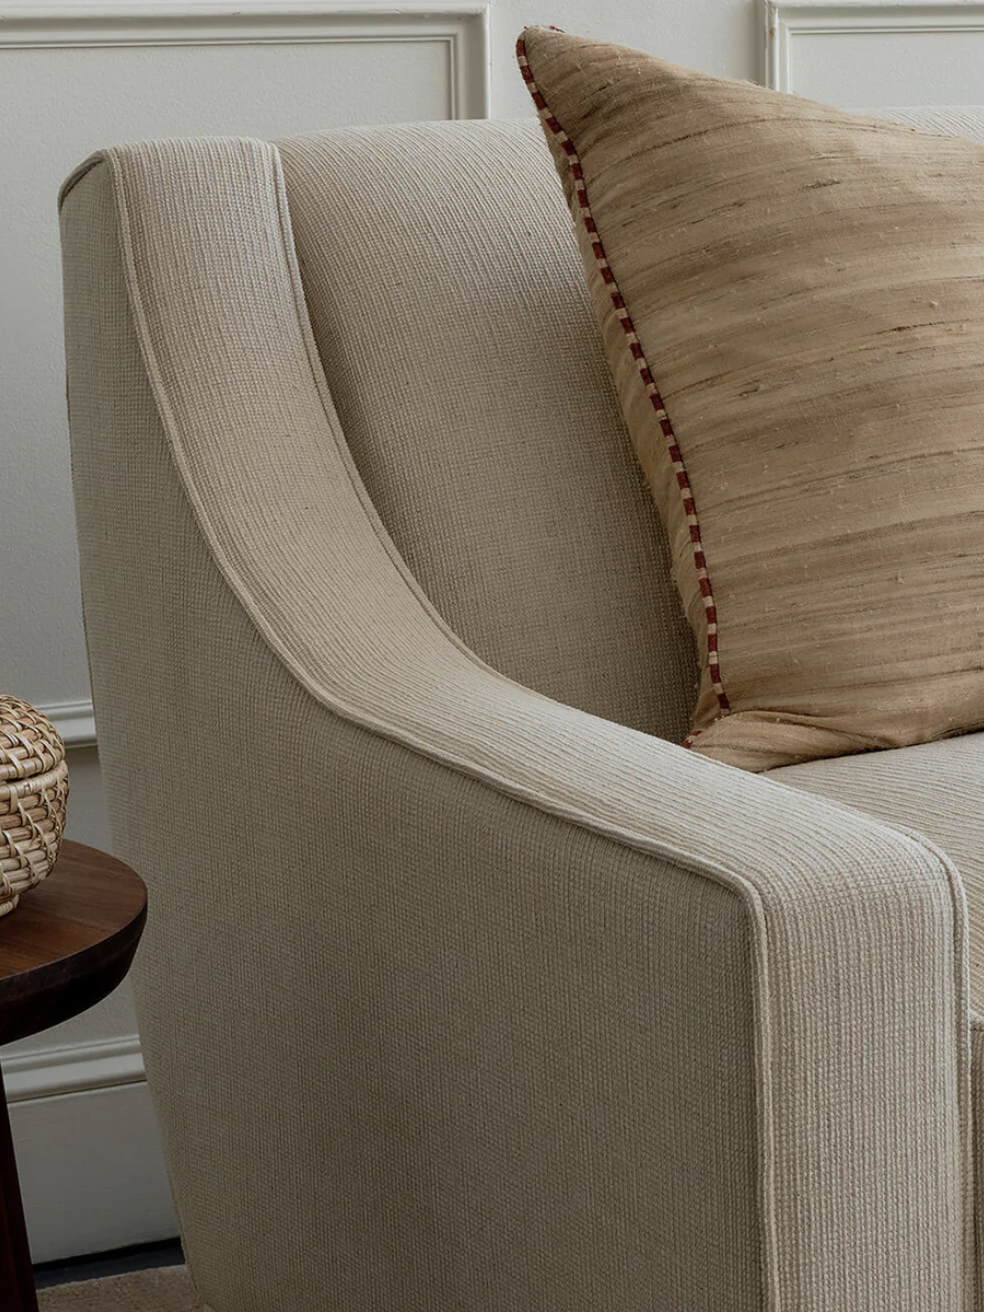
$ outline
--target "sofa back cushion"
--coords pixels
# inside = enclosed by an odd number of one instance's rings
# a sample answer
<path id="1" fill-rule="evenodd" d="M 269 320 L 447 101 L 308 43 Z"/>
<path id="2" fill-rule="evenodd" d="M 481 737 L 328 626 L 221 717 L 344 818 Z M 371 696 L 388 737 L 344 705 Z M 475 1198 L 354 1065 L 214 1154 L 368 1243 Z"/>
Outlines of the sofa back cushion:
<path id="1" fill-rule="evenodd" d="M 984 151 L 979 144 L 857 116 L 792 96 L 675 67 L 650 55 L 545 28 L 530 28 L 519 41 L 519 59 L 578 224 L 584 262 L 628 426 L 669 532 L 674 571 L 701 654 L 702 686 L 688 746 L 724 762 L 758 770 L 824 756 L 924 742 L 984 727 L 981 614 L 984 609 L 984 302 Z"/>
<path id="2" fill-rule="evenodd" d="M 383 523 L 431 601 L 453 629 L 491 666 L 546 695 L 620 723 L 678 741 L 685 734 L 696 692 L 695 648 L 670 579 L 667 546 L 620 416 L 586 289 L 570 221 L 537 123 L 459 122 L 331 131 L 279 141 L 295 241 L 315 337 L 351 453 Z"/>

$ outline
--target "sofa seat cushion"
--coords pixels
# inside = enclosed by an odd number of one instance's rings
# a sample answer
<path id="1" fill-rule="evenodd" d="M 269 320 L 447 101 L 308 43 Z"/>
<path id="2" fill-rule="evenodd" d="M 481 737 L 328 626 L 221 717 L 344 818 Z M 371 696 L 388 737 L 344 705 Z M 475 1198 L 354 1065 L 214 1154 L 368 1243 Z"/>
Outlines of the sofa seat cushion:
<path id="1" fill-rule="evenodd" d="M 826 759 L 779 768 L 768 773 L 771 779 L 864 811 L 890 824 L 920 832 L 949 856 L 961 874 L 968 903 L 970 954 L 970 999 L 973 1009 L 984 1013 L 984 732 L 895 750 Z"/>

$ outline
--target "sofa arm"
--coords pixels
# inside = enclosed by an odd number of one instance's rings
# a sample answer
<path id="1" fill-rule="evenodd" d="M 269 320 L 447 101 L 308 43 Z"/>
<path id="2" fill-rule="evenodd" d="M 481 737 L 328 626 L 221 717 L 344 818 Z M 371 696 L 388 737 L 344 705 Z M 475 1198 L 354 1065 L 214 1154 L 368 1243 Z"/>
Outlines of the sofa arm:
<path id="1" fill-rule="evenodd" d="M 968 1020 L 962 891 L 951 865 L 919 837 L 544 699 L 482 665 L 434 613 L 387 538 L 349 460 L 310 336 L 275 149 L 255 141 L 159 142 L 107 152 L 65 188 L 69 365 L 87 614 L 101 733 L 117 784 L 175 789 L 111 707 L 125 678 L 144 689 L 170 676 L 159 652 L 111 654 L 107 560 L 95 478 L 107 414 L 85 345 L 101 316 L 87 301 L 73 211 L 91 190 L 115 225 L 120 278 L 147 396 L 167 454 L 144 497 L 172 506 L 156 527 L 180 561 L 166 626 L 151 606 L 144 616 L 198 678 L 171 717 L 206 727 L 193 760 L 208 760 L 212 734 L 274 769 L 271 776 L 240 768 L 215 798 L 189 802 L 206 867 L 231 900 L 259 857 L 307 874 L 301 904 L 278 905 L 272 940 L 253 906 L 239 905 L 230 938 L 206 889 L 176 935 L 158 927 L 144 975 L 142 1013 L 179 954 L 184 977 L 169 984 L 196 1015 L 193 1048 L 215 1089 L 192 1116 L 172 1020 L 153 1021 L 158 1056 L 148 1052 L 194 1270 L 218 1312 L 265 1277 L 237 1263 L 259 1212 L 276 1229 L 278 1213 L 253 1189 L 248 1206 L 215 1218 L 216 1182 L 247 1154 L 263 1113 L 284 1118 L 265 1172 L 294 1189 L 298 1124 L 352 1194 L 342 1205 L 323 1181 L 302 1208 L 312 1243 L 323 1215 L 330 1236 L 323 1275 L 346 1308 L 444 1306 L 959 1309 L 969 1268 Z M 257 993 L 277 1022 L 239 1097 L 230 1078 Z M 290 804 L 290 761 L 299 769 L 307 822 L 271 843 L 270 820 Z M 309 1282 L 314 1242 L 288 1271 L 298 1309 L 320 1307 Z M 128 855 L 145 872 L 161 858 L 147 818 Z M 320 976 L 331 1020 L 296 1013 Z M 335 864 L 332 905 L 320 907 L 311 875 Z M 337 1069 L 326 1072 L 302 1050 L 320 1038 Z M 247 979 L 235 952 L 245 941 L 252 953 Z M 436 1303 L 435 1279 L 457 1279 Z M 117 828 L 137 831 L 118 806 Z M 286 977 L 286 999 L 268 995 Z"/>

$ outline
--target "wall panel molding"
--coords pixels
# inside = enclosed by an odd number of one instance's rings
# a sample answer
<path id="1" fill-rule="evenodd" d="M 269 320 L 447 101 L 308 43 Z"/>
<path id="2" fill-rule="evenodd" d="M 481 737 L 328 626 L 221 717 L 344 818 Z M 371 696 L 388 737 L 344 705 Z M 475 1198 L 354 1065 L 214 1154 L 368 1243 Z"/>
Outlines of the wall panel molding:
<path id="1" fill-rule="evenodd" d="M 327 3 L 322 0 L 291 0 L 281 5 L 272 0 L 247 0 L 234 6 L 189 0 L 167 3 L 45 4 L 5 6 L 0 14 L 0 49 L 182 45 L 307 44 L 357 42 L 447 42 L 453 118 L 487 118 L 490 96 L 489 4 L 467 3 L 360 7 Z"/>
<path id="2" fill-rule="evenodd" d="M 62 359 L 55 193 L 64 174 L 87 153 L 109 141 L 196 133 L 195 116 L 188 107 L 201 101 L 206 132 L 237 132 L 236 124 L 212 127 L 224 94 L 200 74 L 214 62 L 228 82 L 242 62 L 246 87 L 268 63 L 282 72 L 290 59 L 304 57 L 306 102 L 321 107 L 337 96 L 344 109 L 340 118 L 316 110 L 285 127 L 278 98 L 291 100 L 291 88 L 268 98 L 277 127 L 252 119 L 243 135 L 270 136 L 360 120 L 350 116 L 379 104 L 370 85 L 353 106 L 350 84 L 336 91 L 330 81 L 315 81 L 320 98 L 310 102 L 312 63 L 336 69 L 341 65 L 375 66 L 378 49 L 391 95 L 384 112 L 392 119 L 402 117 L 438 117 L 467 118 L 488 117 L 490 92 L 490 4 L 481 0 L 440 0 L 358 4 L 357 0 L 241 0 L 235 4 L 204 0 L 87 0 L 75 3 L 18 0 L 0 7 L 0 104 L 7 134 L 3 147 L 8 204 L 0 196 L 0 227 L 8 227 L 8 266 L 0 277 L 7 295 L 6 272 L 16 270 L 8 323 L 26 323 L 29 331 L 0 341 L 0 385 L 12 416 L 11 433 L 30 435 L 23 459 L 9 461 L 15 470 L 9 492 L 13 505 L 36 505 L 49 462 L 68 463 L 63 394 L 56 374 L 37 362 Z M 67 612 L 59 633 L 44 643 L 45 669 L 37 678 L 26 653 L 39 644 L 28 629 L 18 635 L 15 651 L 4 654 L 11 688 L 41 682 L 45 691 L 30 698 L 53 722 L 70 749 L 94 747 L 97 734 L 90 700 L 66 701 L 59 690 L 83 687 L 84 656 L 79 649 L 80 622 Z M 23 568 L 20 552 L 10 584 L 13 597 L 56 595 L 51 581 Z M 173 116 L 164 87 L 186 52 L 195 75 Z M 147 101 L 141 101 L 130 68 L 164 68 Z M 65 611 L 62 582 L 73 563 L 66 549 L 65 559 L 44 560 Z M 62 526 L 71 508 L 67 500 L 46 512 Z M 118 68 L 121 88 L 117 122 L 113 78 Z"/>
<path id="3" fill-rule="evenodd" d="M 66 703 L 35 704 L 35 708 L 49 719 L 62 738 L 67 748 L 91 747 L 96 745 L 96 734 L 93 705 L 91 700 Z"/>
<path id="4" fill-rule="evenodd" d="M 816 51 L 820 41 L 830 50 L 832 40 L 846 51 L 859 40 L 865 41 L 865 49 L 875 63 L 883 56 L 886 39 L 906 38 L 919 44 L 919 59 L 929 66 L 933 60 L 931 36 L 976 37 L 968 57 L 976 60 L 977 69 L 984 54 L 984 3 L 970 0 L 966 3 L 813 3 L 809 0 L 765 0 L 765 67 L 766 85 L 779 91 L 805 94 L 800 87 L 800 73 L 809 65 L 811 44 Z M 909 97 L 895 103 L 923 104 L 917 84 Z M 856 104 L 870 103 L 861 87 Z"/>

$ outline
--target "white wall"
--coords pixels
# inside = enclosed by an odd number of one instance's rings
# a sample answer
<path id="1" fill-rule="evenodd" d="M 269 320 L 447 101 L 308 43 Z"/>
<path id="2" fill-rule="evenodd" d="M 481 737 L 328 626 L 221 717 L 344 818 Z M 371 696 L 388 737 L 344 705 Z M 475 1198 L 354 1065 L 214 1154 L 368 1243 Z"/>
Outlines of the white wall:
<path id="1" fill-rule="evenodd" d="M 400 5 L 403 18 L 370 19 L 354 0 L 348 17 L 320 20 L 332 7 L 303 0 L 269 0 L 265 17 L 250 0 L 234 7 L 246 16 L 223 44 L 210 41 L 234 6 L 217 6 L 212 20 L 190 0 L 130 3 L 125 12 L 157 16 L 150 27 L 137 27 L 118 5 L 87 0 L 74 10 L 23 3 L 0 10 L 0 556 L 0 688 L 46 708 L 74 704 L 76 732 L 89 695 L 78 590 L 63 391 L 56 191 L 63 176 L 92 150 L 118 140 L 181 134 L 225 133 L 270 136 L 342 123 L 479 115 L 526 117 L 532 112 L 512 55 L 515 38 L 526 23 L 542 23 L 650 50 L 676 62 L 729 76 L 761 80 L 765 73 L 764 10 L 756 0 L 554 0 L 491 0 L 486 49 L 479 0 L 426 5 L 432 25 L 414 19 L 424 6 Z M 165 1235 L 174 1230 L 139 1059 L 127 986 L 84 1017 L 9 1049 L 3 1062 L 11 1091 L 31 1228 L 38 1260 Z M 784 74 L 795 87 L 849 104 L 910 103 L 967 99 L 981 62 L 962 33 L 926 65 L 927 32 L 879 37 L 878 32 L 808 32 L 801 23 L 793 43 L 786 28 Z M 97 846 L 110 847 L 95 749 L 84 745 L 72 749 L 69 835 Z M 347 22 L 371 44 L 324 39 L 345 36 Z M 952 62 L 957 45 L 965 54 L 958 70 Z M 855 70 L 845 86 L 843 68 Z"/>

